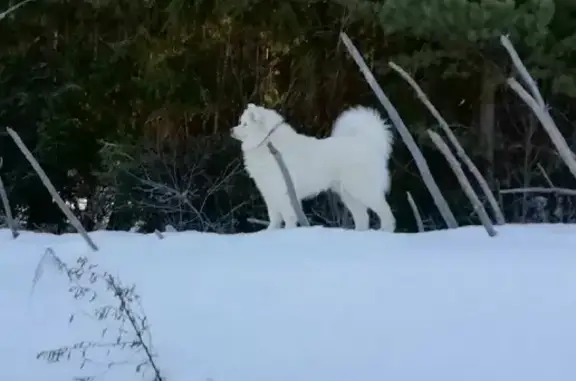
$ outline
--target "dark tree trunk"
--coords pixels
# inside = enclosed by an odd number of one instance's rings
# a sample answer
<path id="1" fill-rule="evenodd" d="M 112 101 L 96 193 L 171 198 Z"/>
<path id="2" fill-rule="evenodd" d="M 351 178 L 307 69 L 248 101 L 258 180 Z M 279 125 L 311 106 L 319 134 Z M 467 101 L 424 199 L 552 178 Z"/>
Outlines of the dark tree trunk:
<path id="1" fill-rule="evenodd" d="M 487 165 L 486 166 L 484 175 L 490 187 L 494 188 L 494 162 L 495 140 L 495 102 L 497 85 L 495 76 L 492 68 L 487 62 L 483 69 L 483 74 L 480 101 L 479 130 L 480 134 L 480 142 L 482 153 Z"/>

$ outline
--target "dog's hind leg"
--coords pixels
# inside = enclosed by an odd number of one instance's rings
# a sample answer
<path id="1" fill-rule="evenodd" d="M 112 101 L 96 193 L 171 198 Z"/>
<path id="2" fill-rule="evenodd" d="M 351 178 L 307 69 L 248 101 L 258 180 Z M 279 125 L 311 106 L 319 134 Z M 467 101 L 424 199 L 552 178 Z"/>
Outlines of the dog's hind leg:
<path id="1" fill-rule="evenodd" d="M 334 189 L 339 195 L 342 201 L 346 207 L 350 212 L 354 221 L 355 229 L 360 231 L 369 229 L 369 217 L 367 207 L 343 189 Z"/>
<path id="2" fill-rule="evenodd" d="M 388 202 L 385 197 L 381 197 L 379 200 L 374 202 L 373 205 L 369 205 L 372 210 L 378 215 L 380 222 L 380 230 L 390 232 L 394 232 L 396 225 L 396 221 Z"/>
<path id="3" fill-rule="evenodd" d="M 385 197 L 385 191 L 377 188 L 367 188 L 358 187 L 355 190 L 354 196 L 375 213 L 378 217 L 380 221 L 380 230 L 390 232 L 394 232 L 396 225 L 395 218 Z"/>

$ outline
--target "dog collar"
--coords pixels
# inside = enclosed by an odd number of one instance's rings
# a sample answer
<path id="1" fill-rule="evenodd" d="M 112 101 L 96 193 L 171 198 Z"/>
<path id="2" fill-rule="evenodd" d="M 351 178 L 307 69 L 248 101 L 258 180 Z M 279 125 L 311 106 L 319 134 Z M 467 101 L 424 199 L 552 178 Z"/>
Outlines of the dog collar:
<path id="1" fill-rule="evenodd" d="M 262 140 L 255 148 L 255 149 L 258 148 L 266 142 L 267 140 L 272 134 L 278 128 L 283 124 L 286 122 L 283 120 L 282 120 L 275 125 L 273 127 Z"/>

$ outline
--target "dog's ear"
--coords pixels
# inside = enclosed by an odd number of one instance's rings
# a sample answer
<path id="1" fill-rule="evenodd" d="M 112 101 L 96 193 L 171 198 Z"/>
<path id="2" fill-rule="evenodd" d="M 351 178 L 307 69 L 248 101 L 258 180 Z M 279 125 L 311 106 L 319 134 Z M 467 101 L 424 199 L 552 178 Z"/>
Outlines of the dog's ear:
<path id="1" fill-rule="evenodd" d="M 255 111 L 250 113 L 250 117 L 253 122 L 258 123 L 261 121 L 261 117 L 260 114 Z"/>
<path id="2" fill-rule="evenodd" d="M 248 115 L 251 121 L 256 122 L 257 122 L 260 120 L 260 116 L 258 114 L 256 105 L 252 103 L 249 103 L 247 106 L 246 110 L 248 111 Z"/>
<path id="3" fill-rule="evenodd" d="M 248 111 L 248 115 L 251 121 L 255 123 L 259 123 L 261 120 L 261 116 L 257 109 L 255 105 L 252 105 L 252 107 L 249 107 Z"/>

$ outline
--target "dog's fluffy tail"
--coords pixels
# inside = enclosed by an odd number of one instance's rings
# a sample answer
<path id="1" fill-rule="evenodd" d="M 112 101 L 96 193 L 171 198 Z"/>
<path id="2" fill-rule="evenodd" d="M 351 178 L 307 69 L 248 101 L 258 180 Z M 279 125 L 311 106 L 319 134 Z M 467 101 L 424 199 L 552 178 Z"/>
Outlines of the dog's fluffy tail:
<path id="1" fill-rule="evenodd" d="M 365 139 L 367 145 L 376 145 L 381 151 L 387 162 L 392 151 L 393 135 L 389 124 L 385 123 L 383 119 L 377 110 L 371 108 L 360 106 L 356 106 L 343 111 L 338 117 L 334 123 L 331 135 L 335 137 L 360 137 Z"/>

